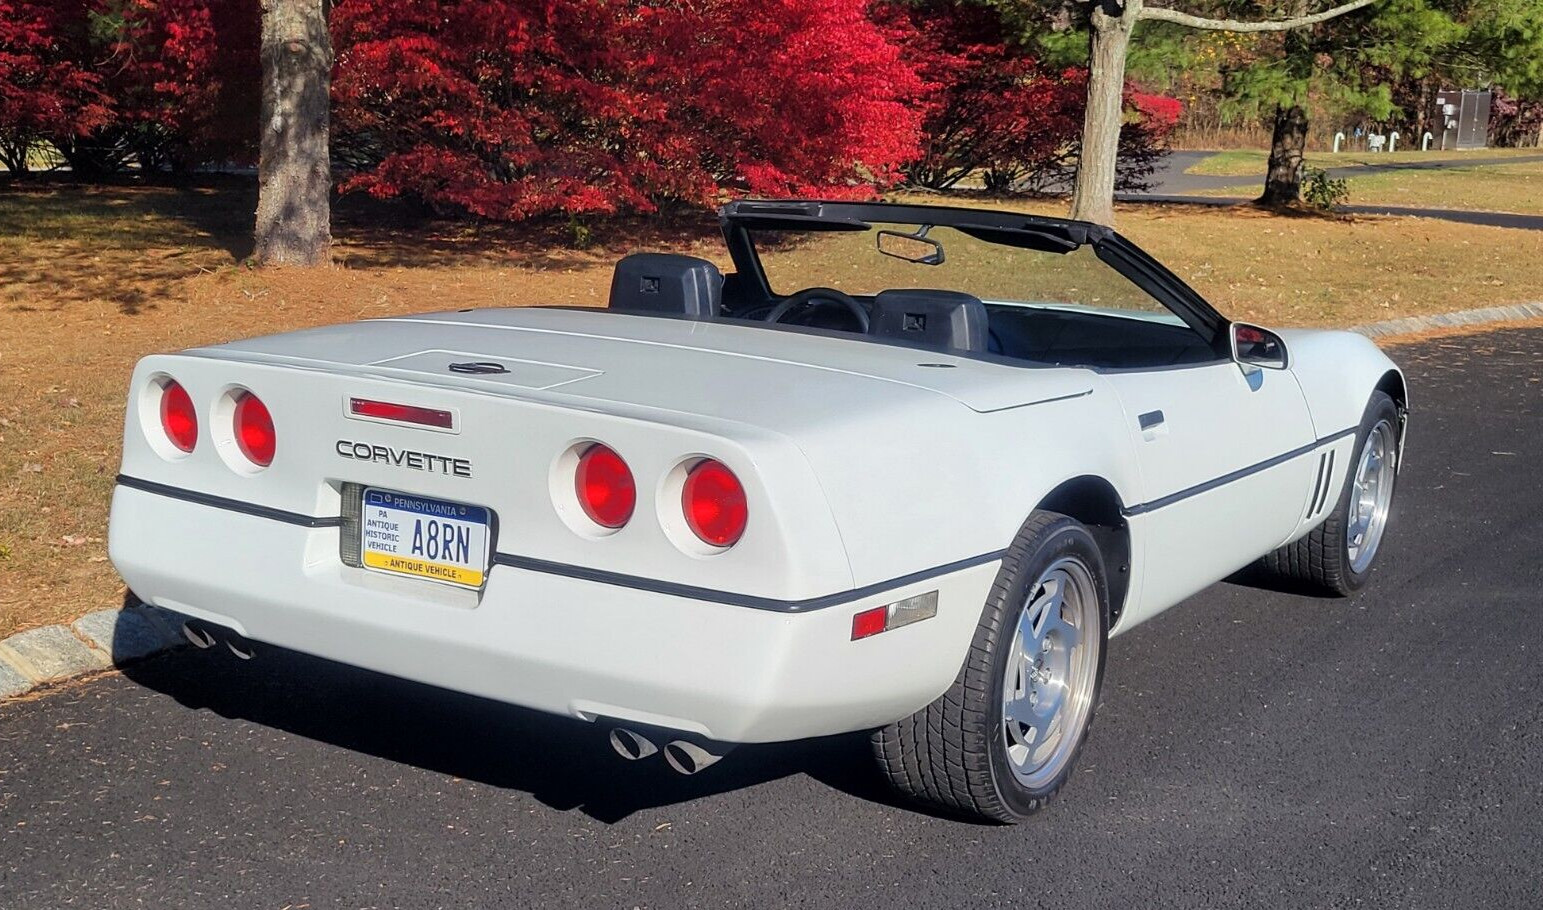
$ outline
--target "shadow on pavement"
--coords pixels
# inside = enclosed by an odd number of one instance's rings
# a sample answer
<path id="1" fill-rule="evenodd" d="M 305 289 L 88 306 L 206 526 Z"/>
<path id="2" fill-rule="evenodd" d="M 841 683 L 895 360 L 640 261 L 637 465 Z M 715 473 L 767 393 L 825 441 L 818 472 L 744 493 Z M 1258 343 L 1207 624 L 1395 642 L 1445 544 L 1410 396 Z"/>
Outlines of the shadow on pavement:
<path id="1" fill-rule="evenodd" d="M 257 724 L 384 760 L 497 787 L 528 792 L 546 806 L 562 811 L 577 810 L 603 823 L 615 823 L 636 812 L 680 803 L 804 773 L 828 786 L 863 799 L 897 804 L 872 762 L 865 733 L 780 744 L 740 746 L 713 766 L 689 777 L 674 773 L 658 754 L 634 763 L 619 758 L 606 741 L 610 727 L 542 713 L 416 683 L 257 643 L 255 659 L 239 660 L 221 641 L 204 651 L 188 647 L 122 667 L 123 674 L 139 685 L 170 696 L 185 707 Z"/>

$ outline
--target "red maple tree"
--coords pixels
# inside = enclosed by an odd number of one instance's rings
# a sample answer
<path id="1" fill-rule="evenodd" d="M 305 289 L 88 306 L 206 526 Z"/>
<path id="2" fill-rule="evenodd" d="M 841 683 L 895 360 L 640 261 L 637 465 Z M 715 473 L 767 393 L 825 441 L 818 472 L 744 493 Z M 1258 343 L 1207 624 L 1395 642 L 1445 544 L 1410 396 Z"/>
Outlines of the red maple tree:
<path id="1" fill-rule="evenodd" d="M 84 19 L 84 3 L 61 0 L 0 0 L 0 163 L 13 173 L 25 173 L 29 168 L 31 151 L 47 138 L 87 136 L 110 120 L 109 102 L 97 73 L 72 56 L 59 38 L 67 22 Z"/>
<path id="2" fill-rule="evenodd" d="M 338 148 L 355 172 L 344 186 L 385 197 L 406 195 L 489 218 L 518 219 L 551 212 L 649 211 L 668 201 L 707 202 L 723 192 L 853 194 L 892 183 L 916 148 L 920 115 L 909 102 L 921 84 L 866 14 L 865 0 L 692 0 L 652 6 L 621 0 L 339 0 L 332 17 L 338 65 L 333 87 Z"/>
<path id="3" fill-rule="evenodd" d="M 923 0 L 907 3 L 876 1 L 871 13 L 903 48 L 904 59 L 928 85 L 923 104 L 923 154 L 907 168 L 913 183 L 936 189 L 950 188 L 967 177 L 979 176 L 988 190 L 1064 190 L 1076 166 L 1086 103 L 1086 70 L 1078 67 L 1059 71 L 1042 66 L 1003 17 L 1000 7 L 967 0 Z M 1182 107 L 1175 98 L 1143 93 L 1134 85 L 1126 86 L 1127 121 L 1121 135 L 1120 185 L 1124 188 L 1138 187 L 1150 172 Z"/>

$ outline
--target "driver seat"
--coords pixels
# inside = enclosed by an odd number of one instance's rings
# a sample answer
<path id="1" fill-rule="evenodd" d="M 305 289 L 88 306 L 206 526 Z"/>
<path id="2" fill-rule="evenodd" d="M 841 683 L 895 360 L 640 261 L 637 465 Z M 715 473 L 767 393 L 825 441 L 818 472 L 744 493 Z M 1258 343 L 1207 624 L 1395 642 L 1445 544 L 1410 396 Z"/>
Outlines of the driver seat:
<path id="1" fill-rule="evenodd" d="M 879 292 L 874 299 L 870 335 L 901 341 L 937 350 L 955 350 L 975 353 L 986 352 L 989 345 L 988 310 L 978 297 L 961 292 L 926 289 L 893 289 Z"/>
<path id="2" fill-rule="evenodd" d="M 679 254 L 653 253 L 635 253 L 625 257 L 615 265 L 608 303 L 610 311 L 682 316 L 694 319 L 712 319 L 720 313 L 724 279 L 717 267 L 707 260 Z"/>

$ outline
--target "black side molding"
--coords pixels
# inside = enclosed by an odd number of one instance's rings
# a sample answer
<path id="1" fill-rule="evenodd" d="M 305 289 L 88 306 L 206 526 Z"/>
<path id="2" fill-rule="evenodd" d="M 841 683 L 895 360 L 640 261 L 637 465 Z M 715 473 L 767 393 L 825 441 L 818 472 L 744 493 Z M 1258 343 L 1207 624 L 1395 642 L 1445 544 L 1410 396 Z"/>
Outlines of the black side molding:
<path id="1" fill-rule="evenodd" d="M 997 550 L 857 588 L 801 600 L 784 600 L 700 587 L 494 551 L 491 557 L 491 566 L 503 566 L 713 603 L 784 613 L 805 613 L 845 604 L 887 591 L 1000 560 L 1007 550 Z M 122 486 L 193 503 L 310 528 L 341 527 L 342 516 L 314 517 L 157 483 L 119 474 L 116 481 Z"/>
<path id="2" fill-rule="evenodd" d="M 1312 452 L 1325 445 L 1358 432 L 1358 427 L 1351 427 L 1268 459 L 1148 502 L 1126 507 L 1122 512 L 1128 517 L 1156 510 L 1249 476 Z"/>
<path id="3" fill-rule="evenodd" d="M 115 480 L 119 485 L 138 490 L 198 504 L 310 528 L 334 527 L 340 525 L 342 517 L 334 516 L 316 517 L 181 488 L 120 474 Z"/>
<path id="4" fill-rule="evenodd" d="M 802 600 L 784 600 L 710 589 L 503 553 L 495 553 L 492 560 L 494 564 L 706 602 L 784 613 L 806 613 L 850 603 L 886 591 L 999 560 L 1005 555 L 1006 550 L 998 550 L 850 590 Z"/>

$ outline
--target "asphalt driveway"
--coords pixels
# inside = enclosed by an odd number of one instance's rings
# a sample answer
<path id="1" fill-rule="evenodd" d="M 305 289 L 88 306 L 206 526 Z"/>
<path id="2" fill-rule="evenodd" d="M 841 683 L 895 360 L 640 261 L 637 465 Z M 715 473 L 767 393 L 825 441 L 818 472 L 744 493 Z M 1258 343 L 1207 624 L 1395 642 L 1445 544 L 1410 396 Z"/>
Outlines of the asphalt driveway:
<path id="1" fill-rule="evenodd" d="M 219 652 L 180 652 L 0 709 L 0 907 L 835 907 L 1536 907 L 1543 888 L 1536 852 L 1543 835 L 1543 328 L 1437 341 L 1394 351 L 1409 371 L 1416 414 L 1391 537 L 1370 589 L 1356 600 L 1316 600 L 1223 583 L 1113 643 L 1098 724 L 1076 778 L 1052 808 L 1019 828 L 983 827 L 919 813 L 894 803 L 873 774 L 862 736 L 739 751 L 696 778 L 678 778 L 657 761 L 625 765 L 585 726 L 271 650 L 247 664 Z"/>

